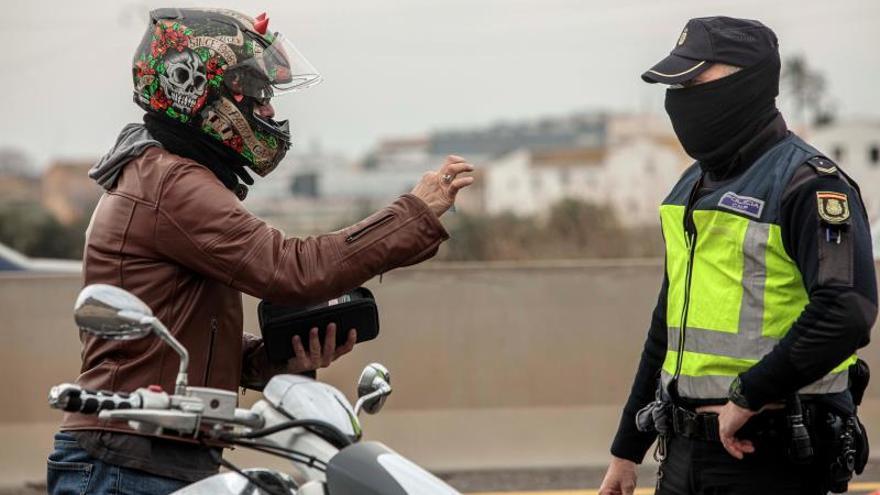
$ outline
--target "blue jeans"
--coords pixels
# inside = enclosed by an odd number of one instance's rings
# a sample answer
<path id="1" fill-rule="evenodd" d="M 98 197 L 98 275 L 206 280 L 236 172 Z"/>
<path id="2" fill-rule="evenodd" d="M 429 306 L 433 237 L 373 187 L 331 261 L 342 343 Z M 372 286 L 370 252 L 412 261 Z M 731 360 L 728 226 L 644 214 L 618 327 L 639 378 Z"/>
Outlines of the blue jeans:
<path id="1" fill-rule="evenodd" d="M 108 464 L 92 457 L 78 445 L 74 437 L 63 432 L 54 434 L 54 450 L 47 460 L 47 490 L 50 495 L 96 495 L 111 494 L 115 495 L 166 494 L 171 493 L 187 485 L 187 482 L 153 475 L 140 471 Z"/>

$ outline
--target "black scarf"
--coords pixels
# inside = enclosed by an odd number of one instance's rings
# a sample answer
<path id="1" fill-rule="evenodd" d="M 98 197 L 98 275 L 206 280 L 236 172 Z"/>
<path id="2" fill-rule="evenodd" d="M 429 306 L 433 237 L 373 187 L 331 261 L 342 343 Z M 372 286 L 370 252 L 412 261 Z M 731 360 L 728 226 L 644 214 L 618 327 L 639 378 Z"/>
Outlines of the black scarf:
<path id="1" fill-rule="evenodd" d="M 243 163 L 244 159 L 232 149 L 195 128 L 155 114 L 146 113 L 143 118 L 146 127 L 151 136 L 170 152 L 195 161 L 211 170 L 226 187 L 232 191 L 242 200 L 246 197 L 248 189 L 246 185 L 241 183 L 239 179 L 248 185 L 252 185 L 254 181 L 245 168 Z"/>
<path id="2" fill-rule="evenodd" d="M 736 154 L 740 149 L 779 115 L 774 101 L 779 91 L 780 60 L 777 53 L 757 64 L 717 80 L 687 88 L 667 89 L 665 106 L 675 132 L 686 152 L 697 161 L 703 170 L 720 179 L 728 176 Z"/>

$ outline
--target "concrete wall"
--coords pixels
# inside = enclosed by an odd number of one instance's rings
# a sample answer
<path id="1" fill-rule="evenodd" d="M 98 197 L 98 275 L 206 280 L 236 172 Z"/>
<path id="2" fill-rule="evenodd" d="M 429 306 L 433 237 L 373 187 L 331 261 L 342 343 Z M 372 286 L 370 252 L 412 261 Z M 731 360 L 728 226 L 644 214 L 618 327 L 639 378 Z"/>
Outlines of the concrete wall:
<path id="1" fill-rule="evenodd" d="M 370 283 L 380 306 L 382 328 L 379 339 L 362 345 L 320 376 L 352 397 L 359 370 L 368 362 L 379 361 L 391 368 L 395 390 L 382 414 L 364 420 L 368 437 L 379 439 L 433 469 L 580 465 L 604 462 L 622 402 L 626 398 L 659 287 L 662 267 L 658 261 L 512 264 L 435 264 L 394 272 Z M 77 277 L 1 277 L 0 282 L 0 375 L 6 380 L 0 413 L 0 433 L 23 450 L 0 449 L 0 483 L 42 476 L 53 429 L 61 415 L 47 408 L 45 396 L 53 384 L 75 379 L 79 366 L 79 343 L 70 310 L 81 283 Z M 869 430 L 880 431 L 880 390 L 875 382 L 868 392 Z M 246 328 L 256 332 L 255 300 L 246 300 Z M 880 346 L 871 346 L 862 354 L 870 363 L 880 363 Z M 246 464 L 274 464 L 237 451 L 232 455 Z M 249 391 L 243 402 L 255 401 L 260 395 Z"/>

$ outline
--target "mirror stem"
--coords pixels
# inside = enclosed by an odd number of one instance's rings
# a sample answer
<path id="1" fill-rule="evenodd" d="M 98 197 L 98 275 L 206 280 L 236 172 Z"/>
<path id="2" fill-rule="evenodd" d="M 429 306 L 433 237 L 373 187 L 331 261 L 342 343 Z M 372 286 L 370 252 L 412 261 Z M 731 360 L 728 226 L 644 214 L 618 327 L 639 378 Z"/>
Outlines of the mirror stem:
<path id="1" fill-rule="evenodd" d="M 141 322 L 152 326 L 156 335 L 164 341 L 178 353 L 180 360 L 179 372 L 176 381 L 174 393 L 180 395 L 186 395 L 186 390 L 188 383 L 188 373 L 189 355 L 186 349 L 177 339 L 172 336 L 170 332 L 158 318 L 150 316 L 142 319 Z"/>
<path id="2" fill-rule="evenodd" d="M 386 382 L 382 381 L 380 384 L 378 389 L 368 394 L 363 396 L 358 399 L 355 405 L 354 411 L 356 416 L 359 416 L 364 404 L 369 400 L 384 395 L 390 394 L 392 388 Z"/>

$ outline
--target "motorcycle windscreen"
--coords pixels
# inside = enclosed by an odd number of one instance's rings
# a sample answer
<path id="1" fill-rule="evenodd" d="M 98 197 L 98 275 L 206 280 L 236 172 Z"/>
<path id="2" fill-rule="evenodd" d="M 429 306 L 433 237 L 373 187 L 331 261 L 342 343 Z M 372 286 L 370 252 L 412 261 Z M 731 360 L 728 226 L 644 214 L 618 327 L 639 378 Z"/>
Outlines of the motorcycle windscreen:
<path id="1" fill-rule="evenodd" d="M 326 473 L 329 494 L 337 495 L 460 495 L 460 493 L 427 471 L 380 443 L 376 442 L 362 442 L 345 448 L 330 460 Z"/>

